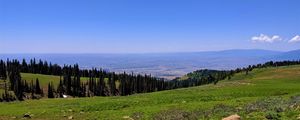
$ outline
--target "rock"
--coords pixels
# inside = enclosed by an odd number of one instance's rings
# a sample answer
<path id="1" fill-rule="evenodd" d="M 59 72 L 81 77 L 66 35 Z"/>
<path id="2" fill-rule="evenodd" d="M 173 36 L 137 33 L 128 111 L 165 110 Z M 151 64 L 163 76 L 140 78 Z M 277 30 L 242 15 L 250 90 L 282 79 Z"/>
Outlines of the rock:
<path id="1" fill-rule="evenodd" d="M 73 116 L 69 116 L 68 118 L 69 120 L 73 119 Z"/>
<path id="2" fill-rule="evenodd" d="M 25 113 L 23 116 L 23 118 L 31 118 L 31 115 L 29 113 Z"/>
<path id="3" fill-rule="evenodd" d="M 300 115 L 298 115 L 297 120 L 300 120 Z"/>
<path id="4" fill-rule="evenodd" d="M 63 98 L 68 98 L 68 96 L 67 95 L 63 95 Z"/>
<path id="5" fill-rule="evenodd" d="M 235 114 L 236 115 L 232 115 L 222 119 L 223 120 L 241 120 L 241 117 L 239 115 Z"/>

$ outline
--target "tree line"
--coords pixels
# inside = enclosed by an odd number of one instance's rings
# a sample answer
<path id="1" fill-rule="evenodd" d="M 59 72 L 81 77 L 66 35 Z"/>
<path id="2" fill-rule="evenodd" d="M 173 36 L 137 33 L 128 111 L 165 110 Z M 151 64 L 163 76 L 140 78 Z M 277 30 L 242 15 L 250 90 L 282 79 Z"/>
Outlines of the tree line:
<path id="1" fill-rule="evenodd" d="M 0 80 L 5 81 L 0 84 L 4 92 L 0 98 L 0 101 L 9 101 L 29 99 L 36 99 L 44 97 L 44 91 L 47 91 L 47 98 L 62 98 L 67 96 L 78 97 L 107 96 L 124 96 L 139 93 L 145 93 L 166 90 L 196 86 L 213 83 L 215 84 L 219 81 L 225 79 L 230 79 L 235 73 L 246 72 L 246 74 L 256 68 L 271 67 L 300 64 L 300 61 L 283 61 L 275 62 L 271 61 L 263 64 L 251 65 L 247 67 L 234 69 L 235 70 L 198 70 L 188 74 L 187 73 L 188 79 L 184 80 L 177 78 L 173 80 L 167 80 L 149 75 L 145 75 L 129 73 L 121 73 L 109 72 L 102 69 L 80 69 L 78 64 L 72 65 L 66 65 L 60 66 L 56 64 L 51 64 L 46 61 L 31 59 L 28 64 L 23 58 L 22 62 L 15 60 L 5 60 L 7 61 L 0 60 Z M 52 83 L 48 83 L 48 88 L 41 88 L 38 79 L 30 82 L 22 79 L 20 73 L 28 73 L 50 75 L 55 75 L 60 77 L 59 85 L 55 85 Z"/>

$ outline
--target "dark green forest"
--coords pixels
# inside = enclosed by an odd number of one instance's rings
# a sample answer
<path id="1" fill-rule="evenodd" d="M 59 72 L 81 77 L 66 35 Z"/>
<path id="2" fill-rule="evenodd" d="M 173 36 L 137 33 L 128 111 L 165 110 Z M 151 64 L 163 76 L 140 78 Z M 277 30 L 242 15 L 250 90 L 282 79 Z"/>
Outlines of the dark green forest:
<path id="1" fill-rule="evenodd" d="M 46 61 L 31 59 L 28 63 L 24 58 L 21 62 L 17 60 L 8 60 L 0 60 L 0 80 L 4 83 L 3 87 L 4 91 L 0 97 L 0 102 L 8 102 L 17 100 L 22 101 L 26 99 L 39 99 L 44 97 L 53 98 L 63 98 L 64 96 L 81 97 L 106 96 L 125 96 L 140 93 L 144 93 L 190 87 L 213 83 L 217 84 L 219 80 L 229 79 L 236 73 L 244 72 L 247 74 L 255 68 L 273 67 L 300 64 L 300 61 L 282 61 L 276 62 L 270 61 L 262 64 L 252 65 L 243 68 L 239 68 L 232 70 L 209 70 L 207 69 L 195 71 L 186 75 L 188 79 L 182 80 L 178 78 L 171 80 L 167 80 L 149 75 L 145 75 L 130 73 L 121 73 L 109 72 L 102 69 L 80 69 L 79 64 L 71 65 L 65 65 L 61 66 L 56 64 L 49 63 Z M 28 81 L 22 79 L 21 73 L 28 73 L 60 76 L 60 81 L 58 85 L 53 85 L 53 83 L 48 83 L 48 88 L 41 88 L 39 79 Z M 80 79 L 83 77 L 89 78 L 84 82 Z"/>

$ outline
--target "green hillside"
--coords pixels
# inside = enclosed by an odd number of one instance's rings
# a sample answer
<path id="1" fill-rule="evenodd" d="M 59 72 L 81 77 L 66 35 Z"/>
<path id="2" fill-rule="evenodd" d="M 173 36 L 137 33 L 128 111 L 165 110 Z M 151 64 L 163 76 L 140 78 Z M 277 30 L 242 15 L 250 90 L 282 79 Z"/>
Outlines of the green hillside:
<path id="1" fill-rule="evenodd" d="M 60 80 L 60 76 L 45 75 L 39 74 L 23 73 L 21 73 L 21 75 L 22 79 L 23 79 L 29 82 L 32 80 L 34 81 L 38 78 L 40 82 L 41 87 L 43 88 L 47 88 L 48 83 L 51 82 L 55 85 L 58 85 Z"/>
<path id="2" fill-rule="evenodd" d="M 267 68 L 255 69 L 247 74 L 241 73 L 235 75 L 229 80 L 220 81 L 216 86 L 212 84 L 195 87 L 158 92 L 132 95 L 128 96 L 81 98 L 53 99 L 27 100 L 22 102 L 0 103 L 0 119 L 21 119 L 25 113 L 31 114 L 32 119 L 66 119 L 70 118 L 77 119 L 109 119 L 113 120 L 120 119 L 156 119 L 160 120 L 173 119 L 214 119 L 219 120 L 224 117 L 229 115 L 236 114 L 240 115 L 244 119 L 265 119 L 269 118 L 278 119 L 297 119 L 300 114 L 300 66 L 288 66 Z M 53 76 L 44 76 L 39 80 L 54 80 Z M 33 79 L 28 76 L 22 74 L 23 79 Z"/>
<path id="3" fill-rule="evenodd" d="M 32 80 L 34 81 L 38 78 L 40 82 L 41 87 L 43 88 L 47 88 L 48 83 L 52 82 L 54 85 L 58 85 L 60 80 L 60 76 L 46 75 L 39 74 L 25 73 L 21 73 L 21 75 L 22 79 L 23 79 L 29 82 Z M 83 81 L 87 81 L 89 79 L 85 77 L 81 77 L 82 82 Z"/>
<path id="4" fill-rule="evenodd" d="M 49 82 L 53 83 L 54 87 L 58 87 L 56 86 L 58 85 L 60 80 L 60 76 L 48 75 L 39 74 L 25 73 L 21 73 L 21 75 L 22 79 L 27 81 L 29 84 L 32 80 L 34 83 L 36 79 L 39 79 L 40 84 L 42 88 L 44 88 L 44 92 L 48 92 L 45 89 L 45 87 L 46 89 Z M 1 94 L 4 90 L 2 86 L 4 85 L 4 82 L 0 80 L 0 92 Z M 80 77 L 81 81 L 83 81 L 83 82 L 88 80 L 88 78 L 86 77 Z"/>

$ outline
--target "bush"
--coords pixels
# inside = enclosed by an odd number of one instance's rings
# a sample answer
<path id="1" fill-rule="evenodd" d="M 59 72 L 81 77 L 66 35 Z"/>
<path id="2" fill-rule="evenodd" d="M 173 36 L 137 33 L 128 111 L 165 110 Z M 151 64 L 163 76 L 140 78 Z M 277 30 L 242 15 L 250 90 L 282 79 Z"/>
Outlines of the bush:
<path id="1" fill-rule="evenodd" d="M 188 112 L 181 110 L 176 109 L 173 109 L 169 110 L 163 111 L 159 113 L 154 116 L 154 120 L 198 120 L 198 115 L 193 112 Z"/>
<path id="2" fill-rule="evenodd" d="M 263 112 L 270 111 L 283 112 L 287 105 L 285 102 L 285 100 L 281 98 L 269 98 L 265 99 L 257 100 L 256 102 L 248 104 L 243 108 L 245 108 L 245 112 L 248 113 L 260 111 Z"/>
<path id="3" fill-rule="evenodd" d="M 281 116 L 279 113 L 272 111 L 270 111 L 266 113 L 265 118 L 269 120 L 280 120 Z"/>
<path id="4" fill-rule="evenodd" d="M 215 106 L 210 110 L 212 112 L 209 112 L 213 115 L 220 115 L 221 117 L 225 117 L 232 114 L 234 114 L 238 111 L 235 109 L 235 107 L 230 106 L 222 104 L 219 104 Z"/>

